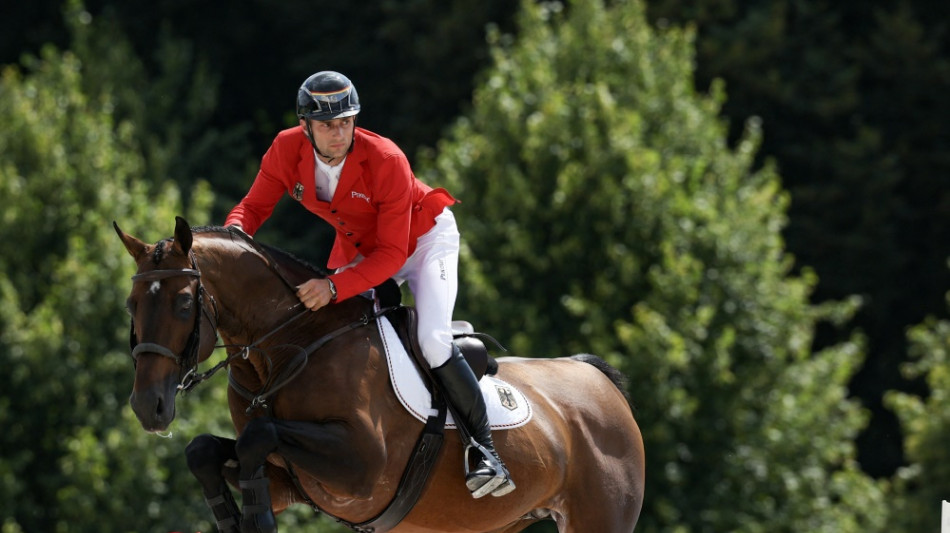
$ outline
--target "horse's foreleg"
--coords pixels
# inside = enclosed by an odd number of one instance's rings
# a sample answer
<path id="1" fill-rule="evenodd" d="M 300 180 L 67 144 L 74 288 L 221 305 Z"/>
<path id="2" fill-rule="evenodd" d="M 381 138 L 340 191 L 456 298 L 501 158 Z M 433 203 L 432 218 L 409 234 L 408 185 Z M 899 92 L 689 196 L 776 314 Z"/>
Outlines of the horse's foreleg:
<path id="1" fill-rule="evenodd" d="M 192 440 L 185 449 L 187 464 L 190 470 L 200 483 L 206 501 L 214 515 L 218 531 L 224 533 L 238 533 L 241 514 L 225 480 L 225 471 L 235 468 L 227 463 L 237 461 L 234 440 L 222 438 L 207 434 L 203 434 Z"/>
<path id="2" fill-rule="evenodd" d="M 255 418 L 248 423 L 237 441 L 235 449 L 240 465 L 239 485 L 242 491 L 243 515 L 241 522 L 241 533 L 277 533 L 277 526 L 270 495 L 270 480 L 266 475 L 265 464 L 267 456 L 276 450 L 278 445 L 278 433 L 271 419 L 265 418 Z"/>
<path id="3" fill-rule="evenodd" d="M 381 440 L 374 438 L 372 429 L 355 425 L 332 422 L 319 423 L 298 421 L 274 420 L 280 439 L 278 453 L 296 466 L 298 470 L 319 479 L 322 489 L 339 497 L 362 499 L 370 497 L 375 486 L 379 482 L 385 462 L 385 447 Z"/>
<path id="4" fill-rule="evenodd" d="M 370 434 L 364 427 L 358 433 L 352 426 L 333 422 L 323 423 L 263 418 L 255 418 L 246 425 L 237 440 L 235 449 L 240 465 L 239 484 L 242 490 L 243 506 L 242 533 L 272 533 L 277 531 L 271 494 L 279 486 L 286 486 L 292 483 L 287 475 L 270 481 L 267 476 L 266 461 L 269 454 L 276 453 L 308 474 L 319 479 L 323 488 L 353 498 L 365 498 L 370 495 L 383 467 L 385 451 L 381 443 L 371 438 L 356 439 L 353 433 Z"/>

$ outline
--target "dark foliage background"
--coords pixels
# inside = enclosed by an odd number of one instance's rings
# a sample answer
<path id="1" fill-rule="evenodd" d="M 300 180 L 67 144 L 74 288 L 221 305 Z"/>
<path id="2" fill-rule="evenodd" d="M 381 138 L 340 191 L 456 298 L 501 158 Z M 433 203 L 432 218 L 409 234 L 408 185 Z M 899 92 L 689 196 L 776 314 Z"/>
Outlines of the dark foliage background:
<path id="1" fill-rule="evenodd" d="M 685 25 L 696 29 L 695 79 L 701 92 L 723 79 L 728 96 L 721 113 L 730 123 L 730 140 L 737 143 L 750 116 L 760 117 L 762 135 L 756 166 L 774 163 L 791 198 L 784 238 L 798 270 L 814 270 L 819 280 L 811 300 L 818 303 L 859 295 L 864 303 L 853 319 L 836 326 L 822 323 L 813 349 L 836 345 L 859 329 L 867 338 L 867 360 L 851 381 L 849 390 L 871 410 L 872 419 L 858 440 L 861 468 L 875 477 L 891 476 L 906 461 L 901 424 L 882 399 L 889 389 L 925 396 L 930 392 L 922 375 L 903 377 L 899 370 L 908 353 L 906 330 L 929 316 L 947 318 L 946 294 L 950 288 L 950 109 L 950 6 L 923 0 L 827 1 L 655 0 L 647 3 L 647 16 L 654 26 Z M 215 193 L 211 222 L 219 222 L 250 185 L 259 159 L 278 130 L 294 124 L 293 101 L 299 83 L 316 70 L 344 71 L 357 84 L 363 105 L 360 124 L 396 140 L 413 161 L 432 151 L 454 120 L 471 105 L 472 92 L 490 59 L 486 28 L 512 33 L 519 3 L 506 0 L 384 0 L 346 3 L 296 0 L 221 3 L 166 0 L 144 3 L 111 0 L 4 2 L 0 6 L 0 65 L 17 64 L 51 44 L 60 49 L 85 45 L 85 57 L 125 58 L 125 75 L 91 76 L 92 83 L 115 85 L 120 116 L 137 124 L 135 142 L 145 155 L 142 177 L 156 183 L 172 179 L 187 198 L 196 180 L 207 180 Z M 285 202 L 259 236 L 319 264 L 331 236 L 325 226 Z M 87 9 L 96 34 L 80 41 L 67 13 Z M 129 43 L 128 56 L 118 44 Z"/>

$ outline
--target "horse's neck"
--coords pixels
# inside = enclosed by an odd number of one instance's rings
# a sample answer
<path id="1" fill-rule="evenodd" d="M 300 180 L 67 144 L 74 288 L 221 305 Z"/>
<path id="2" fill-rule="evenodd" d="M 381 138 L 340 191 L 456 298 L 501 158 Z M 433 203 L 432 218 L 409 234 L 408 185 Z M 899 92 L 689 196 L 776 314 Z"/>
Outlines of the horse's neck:
<path id="1" fill-rule="evenodd" d="M 215 301 L 214 305 L 219 315 L 218 328 L 222 335 L 236 342 L 248 344 L 265 334 L 304 309 L 293 291 L 275 270 L 268 266 L 267 260 L 245 245 L 221 238 L 208 237 L 195 241 L 194 247 L 203 282 Z"/>
<path id="2" fill-rule="evenodd" d="M 354 364 L 358 367 L 367 366 L 358 361 L 360 356 L 371 356 L 370 352 L 345 348 L 341 336 L 358 329 L 362 325 L 371 325 L 367 321 L 373 310 L 372 304 L 358 296 L 343 302 L 324 307 L 314 313 L 301 307 L 301 314 L 292 316 L 288 321 L 268 331 L 263 338 L 240 341 L 240 345 L 255 345 L 247 353 L 247 357 L 234 359 L 232 376 L 245 388 L 255 391 L 266 383 L 279 382 L 283 377 L 294 375 L 306 366 L 316 364 L 328 368 L 347 367 Z M 335 364 L 342 358 L 347 364 Z"/>

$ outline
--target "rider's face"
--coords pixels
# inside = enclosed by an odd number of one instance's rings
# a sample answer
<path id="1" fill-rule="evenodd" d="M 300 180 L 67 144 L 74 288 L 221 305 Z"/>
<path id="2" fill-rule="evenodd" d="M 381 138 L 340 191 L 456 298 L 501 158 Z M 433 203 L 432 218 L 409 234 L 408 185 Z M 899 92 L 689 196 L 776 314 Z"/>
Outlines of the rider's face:
<path id="1" fill-rule="evenodd" d="M 313 135 L 313 140 L 324 159 L 335 159 L 345 157 L 353 139 L 355 124 L 354 116 L 323 121 L 310 120 L 310 129 Z M 302 118 L 300 123 L 306 132 L 306 122 Z"/>

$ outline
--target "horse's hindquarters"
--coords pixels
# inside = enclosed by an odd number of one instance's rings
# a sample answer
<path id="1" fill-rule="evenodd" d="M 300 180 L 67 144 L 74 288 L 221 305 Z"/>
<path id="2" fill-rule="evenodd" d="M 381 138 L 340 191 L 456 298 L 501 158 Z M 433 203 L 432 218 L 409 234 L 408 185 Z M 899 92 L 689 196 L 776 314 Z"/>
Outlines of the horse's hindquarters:
<path id="1" fill-rule="evenodd" d="M 489 496 L 473 501 L 464 484 L 462 446 L 455 431 L 449 431 L 437 471 L 421 502 L 397 531 L 517 531 L 545 517 L 557 520 L 562 532 L 630 533 L 638 519 L 644 492 L 644 454 L 641 434 L 623 394 L 602 372 L 590 364 L 568 359 L 530 359 L 504 358 L 497 376 L 522 391 L 530 401 L 533 415 L 529 424 L 512 429 L 493 431 L 494 445 L 510 471 L 518 489 L 498 499 Z M 446 517 L 446 509 L 453 509 Z"/>
<path id="2" fill-rule="evenodd" d="M 641 432 L 623 392 L 608 374 L 617 372 L 595 357 L 598 365 L 569 358 L 549 359 L 525 359 L 509 358 L 502 361 L 499 376 L 524 390 L 532 404 L 534 418 L 528 426 L 512 431 L 504 449 L 500 450 L 514 475 L 520 477 L 519 490 L 536 480 L 549 484 L 538 492 L 548 491 L 547 499 L 538 503 L 535 507 L 549 509 L 564 525 L 560 533 L 595 531 L 607 533 L 630 533 L 637 521 L 643 500 L 645 472 L 645 457 Z M 517 463 L 508 458 L 512 455 L 518 458 Z"/>

